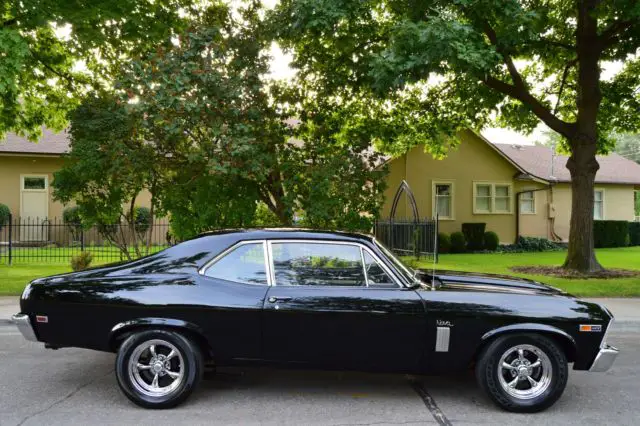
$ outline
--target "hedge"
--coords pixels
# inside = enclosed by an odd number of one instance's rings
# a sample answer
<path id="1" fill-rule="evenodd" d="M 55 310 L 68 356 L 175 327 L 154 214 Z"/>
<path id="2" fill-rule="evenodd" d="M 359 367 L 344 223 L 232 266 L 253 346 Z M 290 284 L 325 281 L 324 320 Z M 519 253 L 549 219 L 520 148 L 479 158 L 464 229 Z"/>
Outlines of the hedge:
<path id="1" fill-rule="evenodd" d="M 629 245 L 629 225 L 627 221 L 617 220 L 596 220 L 594 223 L 594 244 L 596 248 L 617 247 L 623 247 Z"/>
<path id="2" fill-rule="evenodd" d="M 629 222 L 629 239 L 630 245 L 635 246 L 640 246 L 640 222 Z"/>
<path id="3" fill-rule="evenodd" d="M 486 223 L 462 223 L 462 233 L 464 234 L 467 244 L 467 249 L 471 251 L 478 251 L 484 249 L 484 238 Z"/>
<path id="4" fill-rule="evenodd" d="M 450 235 L 451 243 L 451 253 L 461 253 L 465 251 L 466 245 L 465 235 L 461 232 L 455 232 Z"/>
<path id="5" fill-rule="evenodd" d="M 0 204 L 0 230 L 8 223 L 10 216 L 10 211 L 9 207 L 4 204 Z"/>
<path id="6" fill-rule="evenodd" d="M 438 252 L 441 253 L 448 253 L 451 249 L 451 240 L 449 235 L 441 232 L 442 233 L 438 233 Z"/>
<path id="7" fill-rule="evenodd" d="M 491 231 L 487 231 L 484 235 L 484 247 L 486 250 L 493 251 L 497 250 L 497 249 L 499 245 L 499 238 L 497 234 L 495 232 Z"/>

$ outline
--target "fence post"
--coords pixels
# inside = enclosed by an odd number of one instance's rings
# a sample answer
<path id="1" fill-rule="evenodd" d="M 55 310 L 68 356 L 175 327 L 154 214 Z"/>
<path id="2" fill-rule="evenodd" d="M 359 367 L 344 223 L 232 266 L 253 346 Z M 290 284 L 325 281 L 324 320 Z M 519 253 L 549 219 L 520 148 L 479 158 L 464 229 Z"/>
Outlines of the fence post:
<path id="1" fill-rule="evenodd" d="M 439 224 L 439 220 L 438 214 L 436 214 L 435 219 L 435 226 L 434 247 L 434 253 L 435 263 L 438 263 L 439 251 L 439 239 L 438 235 L 439 229 L 438 231 Z"/>
<path id="2" fill-rule="evenodd" d="M 11 265 L 12 263 L 12 228 L 13 218 L 11 214 L 10 213 L 9 217 L 8 240 L 9 246 L 8 255 L 8 264 Z"/>
<path id="3" fill-rule="evenodd" d="M 80 233 L 81 251 L 84 252 L 85 250 L 84 231 L 84 230 L 81 224 L 80 229 Z"/>

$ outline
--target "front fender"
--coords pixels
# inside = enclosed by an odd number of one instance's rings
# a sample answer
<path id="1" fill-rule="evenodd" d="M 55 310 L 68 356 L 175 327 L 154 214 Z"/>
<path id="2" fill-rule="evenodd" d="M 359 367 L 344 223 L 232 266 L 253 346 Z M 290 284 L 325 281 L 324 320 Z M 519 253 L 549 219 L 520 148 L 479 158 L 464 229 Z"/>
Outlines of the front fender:
<path id="1" fill-rule="evenodd" d="M 489 331 L 482 336 L 480 348 L 484 348 L 485 344 L 494 338 L 508 333 L 521 332 L 541 332 L 556 337 L 561 343 L 569 361 L 573 360 L 577 351 L 577 344 L 574 338 L 565 331 L 551 325 L 535 323 L 518 323 L 497 328 Z"/>
<path id="2" fill-rule="evenodd" d="M 197 325 L 183 320 L 168 318 L 147 317 L 145 318 L 139 318 L 118 323 L 111 330 L 109 334 L 109 346 L 115 350 L 117 340 L 121 336 L 126 335 L 136 329 L 143 328 L 151 328 L 155 327 L 162 328 L 168 328 L 187 331 L 188 333 L 196 336 L 199 341 L 198 343 L 204 342 L 210 347 L 209 343 L 203 330 Z"/>

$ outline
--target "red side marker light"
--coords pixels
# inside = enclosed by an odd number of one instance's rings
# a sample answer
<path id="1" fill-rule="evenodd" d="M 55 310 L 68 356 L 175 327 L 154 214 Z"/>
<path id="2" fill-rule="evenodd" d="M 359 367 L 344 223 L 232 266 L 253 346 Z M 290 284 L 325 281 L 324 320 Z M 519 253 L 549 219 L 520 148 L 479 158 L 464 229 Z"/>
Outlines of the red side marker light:
<path id="1" fill-rule="evenodd" d="M 48 323 L 48 316 L 38 315 L 36 317 L 36 322 L 41 323 Z"/>

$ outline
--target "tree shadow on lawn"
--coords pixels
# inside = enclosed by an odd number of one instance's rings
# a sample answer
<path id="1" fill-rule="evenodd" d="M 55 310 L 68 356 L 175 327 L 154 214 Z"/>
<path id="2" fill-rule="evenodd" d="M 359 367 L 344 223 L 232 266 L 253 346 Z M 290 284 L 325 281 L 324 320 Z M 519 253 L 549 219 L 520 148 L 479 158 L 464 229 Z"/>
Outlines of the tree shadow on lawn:
<path id="1" fill-rule="evenodd" d="M 640 270 L 633 270 L 613 268 L 587 274 L 565 269 L 561 267 L 553 266 L 514 266 L 509 268 L 512 271 L 525 274 L 549 276 L 568 279 L 614 279 L 640 277 Z"/>

